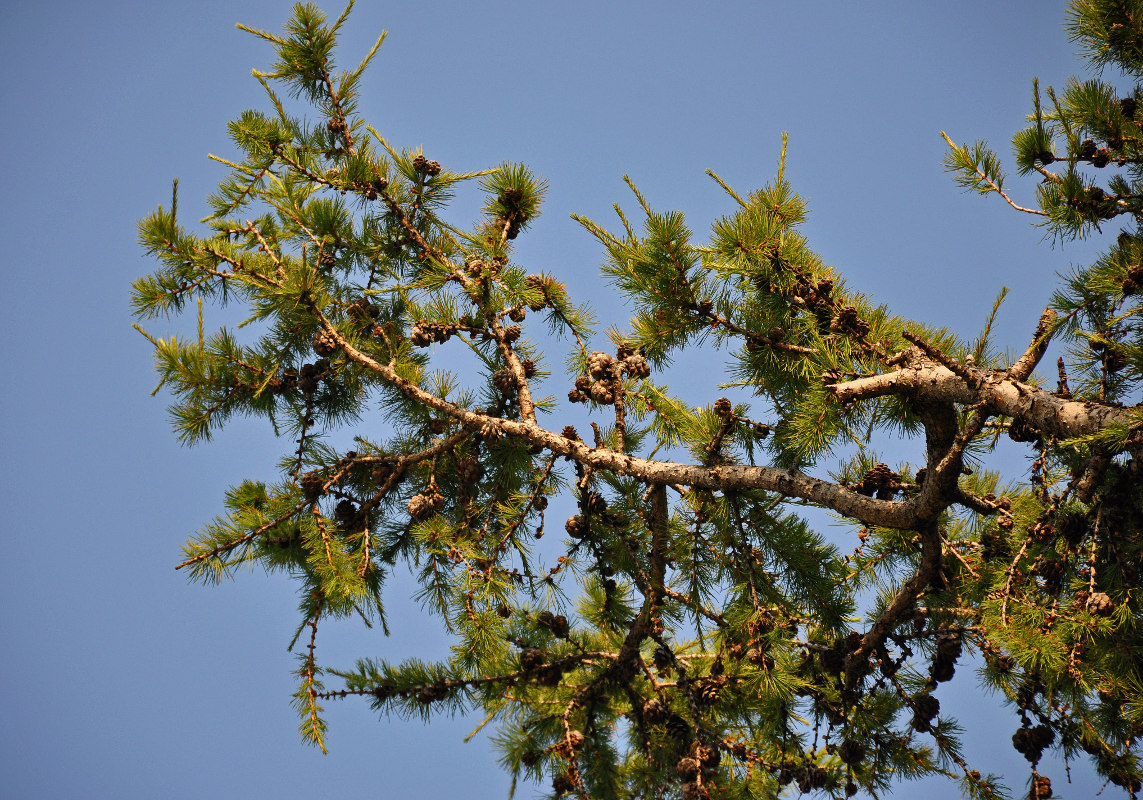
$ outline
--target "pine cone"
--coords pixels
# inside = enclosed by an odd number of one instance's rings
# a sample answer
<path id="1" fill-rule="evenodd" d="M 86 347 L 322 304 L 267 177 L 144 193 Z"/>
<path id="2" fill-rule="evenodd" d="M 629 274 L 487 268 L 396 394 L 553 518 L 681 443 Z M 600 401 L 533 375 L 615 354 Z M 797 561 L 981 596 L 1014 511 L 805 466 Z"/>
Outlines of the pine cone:
<path id="1" fill-rule="evenodd" d="M 418 320 L 410 331 L 409 340 L 412 345 L 416 347 L 426 347 L 433 342 L 433 338 L 429 324 L 422 320 Z"/>
<path id="2" fill-rule="evenodd" d="M 564 772 L 554 776 L 552 784 L 554 791 L 558 794 L 562 794 L 573 790 L 576 785 L 575 779 L 570 773 Z"/>
<path id="3" fill-rule="evenodd" d="M 501 369 L 492 374 L 492 379 L 493 385 L 504 395 L 511 394 L 516 388 L 516 379 L 514 374 L 508 369 Z"/>
<path id="4" fill-rule="evenodd" d="M 590 491 L 585 494 L 583 505 L 587 513 L 594 515 L 602 515 L 606 513 L 607 509 L 607 504 L 604 498 L 598 492 Z"/>
<path id="5" fill-rule="evenodd" d="M 916 696 L 913 703 L 915 718 L 923 719 L 927 721 L 931 720 L 937 716 L 939 712 L 940 706 L 939 699 L 928 693 Z"/>
<path id="6" fill-rule="evenodd" d="M 852 766 L 860 764 L 864 760 L 866 753 L 866 749 L 862 743 L 853 739 L 845 739 L 838 749 L 838 755 L 842 762 Z"/>
<path id="7" fill-rule="evenodd" d="M 505 342 L 510 344 L 518 340 L 522 332 L 520 325 L 511 325 L 503 329 L 503 333 Z"/>
<path id="8" fill-rule="evenodd" d="M 689 724 L 680 716 L 676 714 L 671 714 L 667 720 L 666 725 L 666 732 L 672 739 L 682 742 L 688 741 L 691 733 Z"/>
<path id="9" fill-rule="evenodd" d="M 867 496 L 887 491 L 899 480 L 900 476 L 883 463 L 879 462 L 870 468 L 862 478 L 861 482 L 852 488 L 856 491 Z"/>
<path id="10" fill-rule="evenodd" d="M 481 480 L 485 473 L 485 467 L 476 456 L 468 456 L 458 461 L 456 465 L 456 473 L 459 481 L 464 484 L 471 485 Z"/>
<path id="11" fill-rule="evenodd" d="M 429 163 L 427 159 L 423 154 L 418 154 L 413 161 L 413 167 L 415 171 L 423 173 L 426 171 Z"/>
<path id="12" fill-rule="evenodd" d="M 695 689 L 696 695 L 696 699 L 700 706 L 710 707 L 719 701 L 722 688 L 725 683 L 725 679 L 720 677 L 711 677 L 700 681 L 696 681 Z"/>
<path id="13" fill-rule="evenodd" d="M 311 471 L 304 474 L 300 480 L 300 486 L 306 499 L 312 502 L 324 493 L 324 487 L 325 479 L 318 471 Z"/>
<path id="14" fill-rule="evenodd" d="M 408 501 L 408 511 L 415 521 L 422 521 L 432 516 L 439 511 L 443 506 L 444 499 L 435 485 L 430 485 L 424 493 L 415 495 Z"/>
<path id="15" fill-rule="evenodd" d="M 569 425 L 564 427 L 561 433 L 564 438 L 575 441 L 580 440 L 578 433 L 574 426 Z"/>
<path id="16" fill-rule="evenodd" d="M 634 354 L 626 357 L 623 363 L 624 371 L 630 376 L 637 379 L 644 379 L 650 376 L 650 368 L 646 359 L 641 354 Z"/>
<path id="17" fill-rule="evenodd" d="M 860 318 L 857 308 L 851 304 L 840 309 L 833 317 L 830 323 L 830 330 L 837 333 L 847 333 L 862 339 L 870 330 L 870 325 Z"/>
<path id="18" fill-rule="evenodd" d="M 1104 361 L 1104 365 L 1109 373 L 1117 373 L 1126 367 L 1128 363 L 1125 354 L 1118 348 L 1112 347 L 1105 350 Z"/>
<path id="19" fill-rule="evenodd" d="M 1011 439 L 1016 442 L 1033 442 L 1038 441 L 1039 437 L 1038 432 L 1020 420 L 1013 420 L 1010 424 L 1008 430 L 1008 434 Z"/>
<path id="20" fill-rule="evenodd" d="M 720 397 L 712 406 L 713 413 L 721 417 L 728 417 L 732 412 L 732 405 L 730 400 L 725 397 Z"/>
<path id="21" fill-rule="evenodd" d="M 362 297 L 352 303 L 348 308 L 349 313 L 357 320 L 368 325 L 379 316 L 379 308 L 366 298 Z"/>
<path id="22" fill-rule="evenodd" d="M 323 329 L 315 333 L 312 342 L 312 346 L 315 353 L 320 357 L 333 355 L 338 350 L 338 343 L 336 337 L 331 333 Z"/>
<path id="23" fill-rule="evenodd" d="M 611 355 L 603 352 L 593 352 L 589 357 L 587 363 L 588 374 L 593 378 L 598 380 L 610 377 L 615 360 Z"/>
<path id="24" fill-rule="evenodd" d="M 583 517 L 579 515 L 574 515 L 568 519 L 565 525 L 565 529 L 569 535 L 574 539 L 581 539 L 585 537 L 587 533 L 587 528 L 586 523 Z"/>
<path id="25" fill-rule="evenodd" d="M 821 767 L 815 767 L 809 770 L 810 787 L 813 789 L 823 789 L 828 782 L 828 774 L 825 768 Z"/>
<path id="26" fill-rule="evenodd" d="M 1138 107 L 1136 99 L 1133 97 L 1126 97 L 1119 100 L 1120 109 L 1125 119 L 1132 120 L 1135 116 Z"/>
<path id="27" fill-rule="evenodd" d="M 688 757 L 684 757 L 677 762 L 676 766 L 676 770 L 680 777 L 688 781 L 697 777 L 701 770 L 701 766 L 698 760 Z"/>
<path id="28" fill-rule="evenodd" d="M 827 674 L 838 675 L 843 671 L 845 660 L 845 653 L 836 647 L 832 647 L 826 650 L 819 651 L 818 656 L 821 667 Z"/>
<path id="29" fill-rule="evenodd" d="M 529 302 L 528 307 L 531 311 L 538 312 L 545 308 L 547 304 L 546 284 L 545 279 L 538 275 L 530 275 L 525 278 L 525 284 L 529 289 L 540 292 L 540 299 Z"/>
<path id="30" fill-rule="evenodd" d="M 597 403 L 603 405 L 609 405 L 615 402 L 615 392 L 609 381 L 602 380 L 594 382 L 591 386 L 589 392 L 591 399 Z"/>
<path id="31" fill-rule="evenodd" d="M 532 671 L 542 667 L 545 663 L 545 657 L 543 651 L 538 648 L 526 648 L 521 652 L 520 659 L 521 668 L 525 671 Z"/>
<path id="32" fill-rule="evenodd" d="M 955 676 L 955 660 L 948 656 L 939 653 L 933 660 L 931 675 L 933 681 L 940 683 L 950 681 Z"/>
<path id="33" fill-rule="evenodd" d="M 1038 729 L 1047 727 L 1042 725 L 1035 728 L 1021 727 L 1012 737 L 1012 746 L 1028 761 L 1034 764 L 1039 761 L 1044 748 L 1050 744 L 1052 738 L 1050 728 L 1047 736 Z"/>
<path id="34" fill-rule="evenodd" d="M 659 698 L 653 697 L 644 702 L 642 710 L 645 723 L 653 725 L 662 721 L 666 716 L 667 708 Z"/>
<path id="35" fill-rule="evenodd" d="M 335 508 L 335 515 L 339 522 L 347 524 L 353 520 L 357 513 L 357 507 L 353 502 L 347 499 L 340 500 Z"/>
<path id="36" fill-rule="evenodd" d="M 696 782 L 688 782 L 683 784 L 681 793 L 683 800 L 709 800 L 709 790 L 702 784 Z"/>
<path id="37" fill-rule="evenodd" d="M 514 322 L 522 322 L 526 317 L 526 311 L 521 307 L 513 307 L 509 312 L 508 317 Z"/>
<path id="38" fill-rule="evenodd" d="M 1086 608 L 1089 613 L 1098 616 L 1105 616 L 1110 614 L 1114 609 L 1114 604 L 1109 595 L 1103 592 L 1096 592 L 1091 594 L 1086 603 Z"/>
<path id="39" fill-rule="evenodd" d="M 1051 796 L 1052 790 L 1050 779 L 1046 776 L 1036 775 L 1033 779 L 1029 794 L 1030 800 L 1045 800 Z"/>

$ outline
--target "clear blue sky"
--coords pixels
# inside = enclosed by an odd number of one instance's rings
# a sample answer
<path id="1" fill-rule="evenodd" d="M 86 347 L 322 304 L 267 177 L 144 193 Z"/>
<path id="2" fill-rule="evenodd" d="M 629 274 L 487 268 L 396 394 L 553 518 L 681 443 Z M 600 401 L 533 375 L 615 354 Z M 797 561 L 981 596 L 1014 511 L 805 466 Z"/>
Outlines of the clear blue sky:
<path id="1" fill-rule="evenodd" d="M 378 721 L 364 703 L 330 704 L 330 756 L 299 745 L 290 703 L 294 658 L 284 650 L 298 621 L 289 583 L 254 573 L 214 589 L 191 585 L 173 570 L 185 535 L 218 511 L 224 488 L 248 476 L 268 477 L 279 450 L 267 429 L 239 423 L 206 446 L 183 450 L 169 431 L 163 398 L 148 396 L 154 382 L 149 345 L 131 329 L 127 300 L 130 280 L 152 269 L 136 244 L 135 221 L 169 198 L 171 177 L 180 177 L 180 216 L 196 220 L 222 171 L 205 153 L 228 154 L 225 122 L 263 99 L 249 69 L 268 65 L 269 47 L 234 28 L 236 21 L 276 31 L 289 14 L 287 2 L 5 2 L 0 47 L 4 189 L 0 197 L 5 288 L 1 468 L 7 490 L 0 571 L 1 700 L 0 793 L 15 798 L 366 797 L 504 798 L 508 784 L 484 739 L 460 743 L 474 720 Z M 1058 86 L 1081 68 L 1062 32 L 1063 2 L 852 3 L 832 2 L 362 2 L 343 37 L 342 64 L 355 63 L 383 27 L 391 34 L 365 81 L 364 114 L 387 138 L 461 170 L 523 160 L 551 182 L 545 215 L 518 244 L 519 262 L 558 274 L 609 323 L 623 324 L 623 310 L 598 276 L 599 246 L 567 217 L 572 211 L 609 221 L 612 201 L 630 201 L 620 175 L 630 174 L 655 207 L 684 210 L 699 234 L 730 206 L 702 170 L 712 168 L 744 192 L 772 178 L 782 131 L 789 131 L 789 175 L 814 212 L 806 228 L 812 245 L 852 283 L 901 313 L 974 335 L 1002 284 L 1014 288 L 1000 320 L 1001 342 L 1022 349 L 1060 271 L 1091 258 L 1091 243 L 1051 249 L 1027 220 L 1000 203 L 963 195 L 941 169 L 942 128 L 959 141 L 987 137 L 1002 149 L 1030 106 L 1032 76 Z M 392 658 L 443 653 L 444 643 L 401 597 L 409 583 L 391 585 L 392 638 L 346 623 L 322 628 L 319 655 L 334 666 L 364 655 Z M 972 689 L 973 676 L 964 670 L 941 694 L 945 708 L 960 707 L 980 769 L 1005 770 L 1018 794 L 1028 771 L 1007 740 L 1018 723 Z M 1060 796 L 1089 797 L 1100 785 L 1085 768 L 1075 769 L 1071 787 L 1058 764 L 1046 770 Z M 957 797 L 952 784 L 931 784 L 926 797 Z M 1030 200 L 1034 186 L 1012 181 L 1017 199 Z M 456 222 L 471 221 L 473 208 L 462 207 Z"/>

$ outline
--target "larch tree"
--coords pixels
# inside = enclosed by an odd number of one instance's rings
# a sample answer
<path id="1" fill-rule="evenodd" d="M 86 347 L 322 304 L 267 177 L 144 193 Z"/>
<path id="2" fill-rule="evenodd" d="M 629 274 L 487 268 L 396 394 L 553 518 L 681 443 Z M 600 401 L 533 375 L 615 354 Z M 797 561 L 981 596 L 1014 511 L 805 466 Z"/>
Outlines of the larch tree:
<path id="1" fill-rule="evenodd" d="M 209 201 L 212 212 L 195 233 L 162 207 L 140 223 L 140 239 L 159 267 L 134 285 L 134 312 L 144 320 L 199 309 L 198 337 L 149 337 L 181 441 L 203 442 L 235 415 L 264 417 L 285 444 L 276 482 L 242 481 L 226 494 L 224 512 L 188 541 L 179 569 L 207 584 L 250 564 L 296 579 L 300 595 L 296 705 L 303 739 L 324 748 L 323 704 L 359 698 L 384 713 L 419 717 L 463 709 L 491 719 L 503 765 L 513 776 L 577 798 L 720 798 L 877 795 L 902 779 L 944 773 L 974 798 L 1005 797 L 1004 776 L 982 775 L 962 756 L 960 726 L 941 711 L 938 693 L 968 653 L 980 654 L 980 690 L 998 693 L 1012 709 L 1014 747 L 1027 761 L 1028 797 L 1048 798 L 1052 784 L 1036 768 L 1045 750 L 1084 760 L 1134 799 L 1143 774 L 1135 750 L 1143 728 L 1140 610 L 1143 325 L 1139 320 L 1143 273 L 1143 90 L 1121 91 L 1097 77 L 1035 92 L 1028 126 L 1013 137 L 1015 170 L 1036 182 L 1034 208 L 1010 196 L 1000 157 L 985 144 L 949 145 L 946 164 L 958 182 L 1033 215 L 1051 239 L 1104 234 L 1109 244 L 1097 261 L 1066 276 L 1014 359 L 1003 356 L 988 327 L 971 339 L 900 317 L 850 287 L 798 232 L 807 208 L 784 175 L 784 147 L 774 181 L 747 194 L 711 173 L 737 205 L 700 243 L 679 214 L 656 211 L 631 183 L 637 217 L 618 211 L 616 228 L 576 218 L 602 246 L 605 275 L 630 303 L 635 316 L 600 336 L 561 278 L 514 261 L 514 244 L 539 215 L 546 183 L 520 163 L 461 173 L 388 141 L 357 112 L 362 74 L 382 41 L 351 71 L 334 68 L 335 41 L 349 11 L 332 23 L 313 5 L 296 5 L 281 35 L 245 28 L 274 47 L 277 61 L 257 76 L 269 103 L 232 121 L 229 132 L 241 155 Z M 386 576 L 407 568 L 455 644 L 448 660 L 321 662 L 316 637 L 323 619 L 354 616 L 384 621 Z M 1143 76 L 1143 4 L 1135 0 L 1075 0 L 1065 28 L 1096 70 L 1117 69 L 1133 84 Z M 742 402 L 711 394 L 709 406 L 684 403 L 669 387 L 673 359 L 698 347 L 717 348 Z M 988 467 L 999 438 L 1015 439 L 1035 458 L 1028 473 L 1005 478 Z M 466 229 L 448 218 L 451 197 L 460 184 L 473 181 L 486 198 L 479 223 Z M 203 303 L 239 305 L 247 326 L 202 332 Z M 921 442 L 923 460 L 890 466 L 881 460 L 889 439 L 902 433 Z M 851 541 L 836 547 L 815 530 L 808 506 L 848 523 Z M 544 512 L 558 495 L 576 513 L 554 525 Z M 1062 353 L 1045 380 L 1033 375 L 1050 344 Z"/>

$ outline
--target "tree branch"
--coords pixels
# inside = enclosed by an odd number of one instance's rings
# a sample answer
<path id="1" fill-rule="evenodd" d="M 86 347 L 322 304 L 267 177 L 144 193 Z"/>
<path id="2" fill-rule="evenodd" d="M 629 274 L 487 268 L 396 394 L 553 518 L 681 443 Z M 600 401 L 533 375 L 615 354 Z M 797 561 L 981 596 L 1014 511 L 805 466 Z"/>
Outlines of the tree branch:
<path id="1" fill-rule="evenodd" d="M 1055 396 L 1043 390 L 1005 376 L 1003 372 L 987 370 L 973 370 L 981 379 L 980 388 L 972 388 L 965 380 L 943 365 L 929 363 L 907 367 L 888 373 L 836 384 L 832 388 L 839 402 L 846 403 L 889 395 L 905 396 L 923 400 L 946 401 L 966 405 L 982 405 L 991 412 L 1015 418 L 1048 435 L 1060 438 L 1070 438 L 1095 434 L 1110 426 L 1129 426 L 1139 421 L 1138 409 L 1118 408 L 1089 401 L 1078 401 Z"/>

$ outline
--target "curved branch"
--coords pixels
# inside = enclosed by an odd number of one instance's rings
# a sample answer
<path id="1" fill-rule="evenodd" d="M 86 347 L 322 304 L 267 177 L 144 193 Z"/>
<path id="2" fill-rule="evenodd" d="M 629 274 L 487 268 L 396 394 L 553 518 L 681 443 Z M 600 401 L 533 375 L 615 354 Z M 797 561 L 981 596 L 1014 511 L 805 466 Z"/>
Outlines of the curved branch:
<path id="1" fill-rule="evenodd" d="M 798 470 L 754 465 L 721 465 L 707 466 L 643 459 L 603 447 L 590 447 L 584 443 L 544 429 L 533 422 L 500 418 L 464 409 L 425 390 L 399 375 L 393 366 L 381 363 L 353 347 L 324 317 L 320 317 L 324 328 L 338 343 L 349 358 L 368 369 L 411 399 L 456 419 L 465 426 L 480 430 L 482 435 L 494 437 L 501 435 L 523 438 L 556 454 L 568 457 L 587 467 L 637 477 L 649 483 L 679 485 L 718 491 L 760 489 L 809 501 L 866 524 L 899 529 L 915 528 L 947 506 L 953 499 L 939 481 L 927 481 L 918 494 L 905 501 L 877 500 L 836 484 L 813 477 Z"/>

